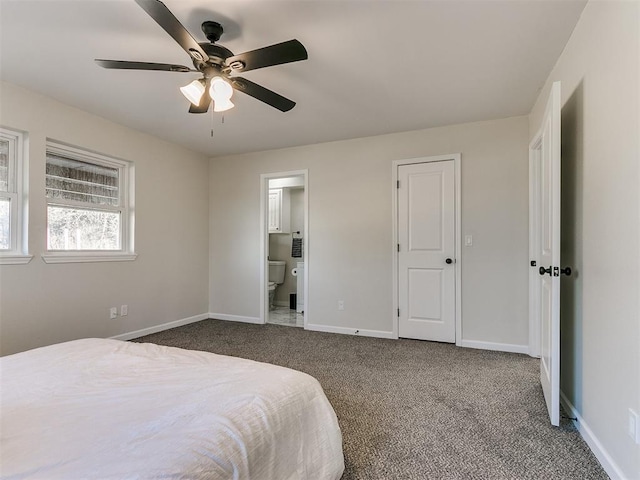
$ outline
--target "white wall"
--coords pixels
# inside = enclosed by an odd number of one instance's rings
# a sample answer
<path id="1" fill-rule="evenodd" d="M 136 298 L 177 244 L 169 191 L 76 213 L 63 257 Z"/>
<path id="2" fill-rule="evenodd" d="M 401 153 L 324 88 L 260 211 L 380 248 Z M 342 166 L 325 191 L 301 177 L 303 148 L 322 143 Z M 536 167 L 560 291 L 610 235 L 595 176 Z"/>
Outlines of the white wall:
<path id="1" fill-rule="evenodd" d="M 640 229 L 640 74 L 640 2 L 597 2 L 591 1 L 586 7 L 564 51 L 550 75 L 530 115 L 530 138 L 538 130 L 551 83 L 559 79 L 562 83 L 562 152 L 563 158 L 562 263 L 573 267 L 575 274 L 562 282 L 562 309 L 561 380 L 562 390 L 580 418 L 584 433 L 612 477 L 640 479 L 640 449 L 627 434 L 628 407 L 640 413 Z"/>
<path id="2" fill-rule="evenodd" d="M 464 247 L 462 261 L 462 289 L 463 339 L 521 346 L 527 345 L 528 205 L 527 116 L 483 122 L 211 159 L 210 167 L 211 259 L 210 284 L 210 313 L 259 318 L 260 281 L 259 174 L 309 169 L 309 245 L 308 258 L 310 298 L 307 305 L 310 323 L 326 327 L 339 327 L 390 334 L 396 318 L 392 309 L 392 160 L 461 152 L 462 156 L 462 234 L 474 234 L 474 247 Z M 339 298 L 345 301 L 345 311 L 336 310 Z"/>
<path id="3" fill-rule="evenodd" d="M 150 136 L 142 134 L 11 84 L 0 83 L 0 125 L 29 132 L 30 172 L 29 253 L 35 256 L 28 265 L 0 265 L 0 351 L 3 355 L 53 343 L 84 337 L 108 337 L 189 317 L 207 312 L 208 262 L 208 158 Z M 45 143 L 47 137 L 134 162 L 136 171 L 135 207 L 136 211 L 135 245 L 139 257 L 133 262 L 66 264 L 45 264 L 40 256 L 45 250 Z M 128 303 L 130 315 L 109 321 L 108 308 Z"/>

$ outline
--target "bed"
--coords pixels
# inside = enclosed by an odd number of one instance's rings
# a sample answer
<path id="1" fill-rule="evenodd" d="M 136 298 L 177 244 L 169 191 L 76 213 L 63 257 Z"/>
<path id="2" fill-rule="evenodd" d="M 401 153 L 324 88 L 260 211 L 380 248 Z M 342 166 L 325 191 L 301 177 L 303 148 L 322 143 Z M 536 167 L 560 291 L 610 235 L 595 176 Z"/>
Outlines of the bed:
<path id="1" fill-rule="evenodd" d="M 336 416 L 319 383 L 311 376 L 283 367 L 215 354 L 155 345 L 100 339 L 84 339 L 45 347 L 0 358 L 1 391 L 0 404 L 1 422 L 0 473 L 1 479 L 145 479 L 149 478 L 290 480 L 297 479 L 339 479 L 344 469 L 341 435 Z"/>

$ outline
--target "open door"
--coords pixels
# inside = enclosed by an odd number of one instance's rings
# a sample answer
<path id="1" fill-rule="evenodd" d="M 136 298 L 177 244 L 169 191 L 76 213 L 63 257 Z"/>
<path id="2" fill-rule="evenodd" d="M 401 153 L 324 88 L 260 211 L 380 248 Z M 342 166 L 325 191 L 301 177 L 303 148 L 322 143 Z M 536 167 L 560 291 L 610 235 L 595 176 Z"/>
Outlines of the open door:
<path id="1" fill-rule="evenodd" d="M 530 208 L 537 218 L 531 223 L 533 230 L 530 234 L 530 240 L 534 246 L 535 256 L 532 263 L 538 274 L 532 277 L 532 282 L 539 282 L 532 287 L 534 308 L 532 310 L 539 326 L 540 342 L 540 379 L 552 426 L 559 426 L 560 358 L 560 219 L 561 126 L 560 124 L 561 114 L 560 82 L 555 82 L 552 87 L 539 133 L 535 136 L 530 149 L 531 161 L 536 163 L 531 170 L 536 178 L 531 179 L 533 190 L 537 190 L 537 195 L 531 195 L 532 201 L 538 203 Z"/>

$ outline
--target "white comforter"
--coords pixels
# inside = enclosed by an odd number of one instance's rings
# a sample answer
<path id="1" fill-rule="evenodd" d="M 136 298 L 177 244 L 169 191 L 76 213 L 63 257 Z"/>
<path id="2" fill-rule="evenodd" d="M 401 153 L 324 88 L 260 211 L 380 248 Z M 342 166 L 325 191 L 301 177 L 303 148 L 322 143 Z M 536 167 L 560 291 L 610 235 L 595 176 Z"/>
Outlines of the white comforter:
<path id="1" fill-rule="evenodd" d="M 113 340 L 85 339 L 41 348 L 0 359 L 1 389 L 1 418 L 0 471 L 2 479 L 140 479 L 147 478 L 284 480 L 289 479 L 339 479 L 344 469 L 341 435 L 335 414 L 317 380 L 305 374 L 278 366 L 203 352 Z"/>

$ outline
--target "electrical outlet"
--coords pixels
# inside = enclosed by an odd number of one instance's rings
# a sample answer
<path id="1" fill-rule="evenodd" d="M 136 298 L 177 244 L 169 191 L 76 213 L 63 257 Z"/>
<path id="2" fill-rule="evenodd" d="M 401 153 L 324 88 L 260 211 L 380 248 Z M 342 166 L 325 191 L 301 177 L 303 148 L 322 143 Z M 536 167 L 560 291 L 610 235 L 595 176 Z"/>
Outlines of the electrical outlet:
<path id="1" fill-rule="evenodd" d="M 638 414 L 634 410 L 630 408 L 629 410 L 628 427 L 628 433 L 631 438 L 633 438 L 636 444 L 640 444 L 640 419 Z"/>
<path id="2" fill-rule="evenodd" d="M 338 300 L 338 310 L 343 311 L 345 309 L 344 304 L 344 300 Z"/>
<path id="3" fill-rule="evenodd" d="M 121 305 L 120 311 L 120 315 L 123 316 L 127 316 L 128 314 L 128 305 Z"/>
<path id="4" fill-rule="evenodd" d="M 114 319 L 118 317 L 118 312 L 117 307 L 111 307 L 110 310 L 110 319 Z"/>

